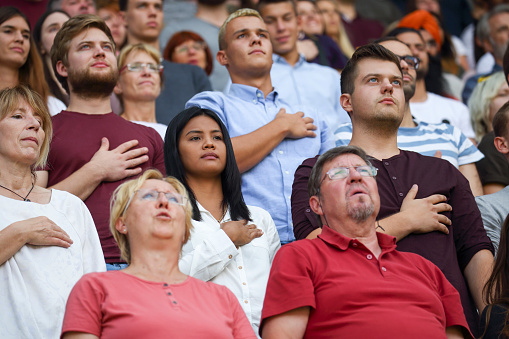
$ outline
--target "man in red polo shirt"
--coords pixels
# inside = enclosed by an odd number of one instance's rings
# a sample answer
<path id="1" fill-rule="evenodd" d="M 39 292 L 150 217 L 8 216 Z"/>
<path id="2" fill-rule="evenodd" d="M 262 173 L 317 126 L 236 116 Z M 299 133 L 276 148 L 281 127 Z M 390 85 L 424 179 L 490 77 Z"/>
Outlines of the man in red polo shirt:
<path id="1" fill-rule="evenodd" d="M 396 238 L 376 231 L 375 220 L 381 205 L 375 178 L 378 170 L 371 165 L 365 152 L 355 146 L 341 146 L 328 151 L 320 157 L 312 171 L 309 183 L 310 205 L 314 212 L 320 216 L 324 227 L 317 239 L 299 241 L 283 246 L 276 255 L 272 267 L 266 293 L 260 330 L 263 338 L 446 338 L 472 338 L 461 305 L 459 294 L 435 265 L 416 254 L 396 251 Z M 384 73 L 376 87 L 401 85 L 401 72 L 395 65 L 388 73 Z M 398 96 L 394 95 L 394 103 L 403 98 L 399 90 Z M 392 108 L 389 104 L 385 113 L 390 114 Z M 373 86 L 372 81 L 367 81 L 368 86 Z M 372 62 L 387 62 L 368 60 Z"/>

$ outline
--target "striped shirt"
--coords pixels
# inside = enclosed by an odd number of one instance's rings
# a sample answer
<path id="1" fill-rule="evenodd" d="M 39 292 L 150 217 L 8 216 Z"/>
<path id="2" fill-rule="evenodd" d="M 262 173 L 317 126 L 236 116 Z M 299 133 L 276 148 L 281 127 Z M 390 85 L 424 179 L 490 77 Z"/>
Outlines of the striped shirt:
<path id="1" fill-rule="evenodd" d="M 399 149 L 413 151 L 428 156 L 433 156 L 439 149 L 442 154 L 442 159 L 447 160 L 457 168 L 462 165 L 476 162 L 484 157 L 482 153 L 477 148 L 458 128 L 448 124 L 443 123 L 439 124 L 431 124 L 415 119 L 414 120 L 418 127 L 399 127 L 397 141 Z M 347 123 L 339 126 L 334 135 L 336 146 L 348 145 L 351 139 L 352 133 L 352 123 Z"/>

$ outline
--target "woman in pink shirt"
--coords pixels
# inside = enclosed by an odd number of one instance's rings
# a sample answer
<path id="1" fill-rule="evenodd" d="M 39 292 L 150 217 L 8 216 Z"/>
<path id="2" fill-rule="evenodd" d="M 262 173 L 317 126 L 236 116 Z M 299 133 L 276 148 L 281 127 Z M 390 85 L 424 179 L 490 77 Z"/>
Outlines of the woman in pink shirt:
<path id="1" fill-rule="evenodd" d="M 110 219 L 110 228 L 118 244 L 123 258 L 129 265 L 126 269 L 85 275 L 74 287 L 67 303 L 61 338 L 256 338 L 254 333 L 237 299 L 226 287 L 198 280 L 184 274 L 179 270 L 178 261 L 183 244 L 187 242 L 190 234 L 192 211 L 186 190 L 176 178 L 165 178 L 156 170 L 147 170 L 143 175 L 118 187 L 113 197 Z"/>

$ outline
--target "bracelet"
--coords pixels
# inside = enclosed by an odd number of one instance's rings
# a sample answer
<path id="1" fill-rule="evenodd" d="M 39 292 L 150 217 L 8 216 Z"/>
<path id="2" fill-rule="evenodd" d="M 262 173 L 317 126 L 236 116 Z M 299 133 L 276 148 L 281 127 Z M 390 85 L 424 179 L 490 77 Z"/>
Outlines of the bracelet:
<path id="1" fill-rule="evenodd" d="M 376 229 L 380 228 L 381 230 L 385 232 L 385 229 L 381 226 L 380 225 L 378 220 L 376 221 L 377 225 Z"/>

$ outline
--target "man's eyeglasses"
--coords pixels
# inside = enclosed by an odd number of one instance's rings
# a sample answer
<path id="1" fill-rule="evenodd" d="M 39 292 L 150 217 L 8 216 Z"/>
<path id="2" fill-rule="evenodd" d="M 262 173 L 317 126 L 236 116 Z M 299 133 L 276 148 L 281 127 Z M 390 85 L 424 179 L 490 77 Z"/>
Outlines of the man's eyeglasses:
<path id="1" fill-rule="evenodd" d="M 181 195 L 175 192 L 163 192 L 155 190 L 149 189 L 140 189 L 133 192 L 126 205 L 122 213 L 124 215 L 132 200 L 137 193 L 138 195 L 138 200 L 147 201 L 157 201 L 160 194 L 164 194 L 166 199 L 169 203 L 178 205 L 185 206 L 185 198 Z"/>
<path id="2" fill-rule="evenodd" d="M 203 42 L 196 41 L 189 45 L 182 46 L 175 49 L 175 52 L 179 54 L 187 54 L 192 47 L 195 51 L 200 51 L 205 50 L 206 46 L 207 45 Z"/>
<path id="3" fill-rule="evenodd" d="M 419 58 L 409 55 L 401 56 L 397 55 L 400 61 L 402 60 L 406 62 L 410 68 L 417 70 L 419 68 L 420 60 Z"/>
<path id="4" fill-rule="evenodd" d="M 131 72 L 140 72 L 145 69 L 146 69 L 151 73 L 155 73 L 162 72 L 163 68 L 164 68 L 162 65 L 153 63 L 144 63 L 134 62 L 136 63 L 131 63 L 126 65 L 120 69 L 119 73 L 123 72 L 126 69 Z"/>
<path id="5" fill-rule="evenodd" d="M 326 174 L 330 180 L 337 180 L 347 178 L 350 173 L 350 169 L 352 168 L 363 177 L 376 177 L 378 169 L 372 166 L 364 165 L 362 166 L 342 167 L 338 167 L 330 169 Z"/>

